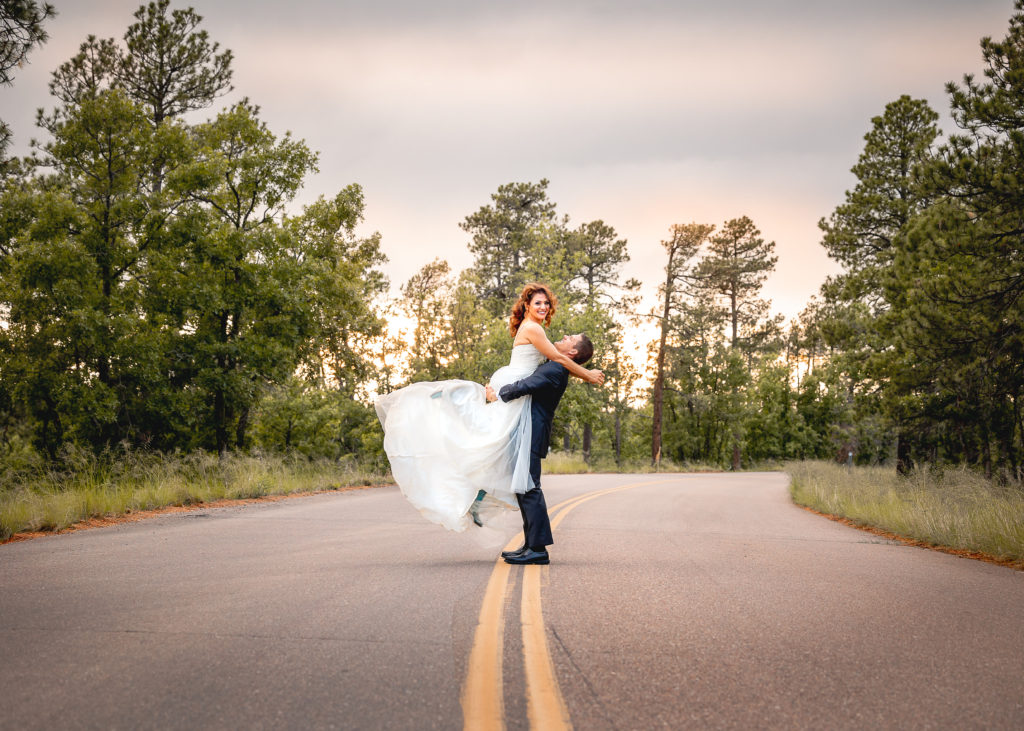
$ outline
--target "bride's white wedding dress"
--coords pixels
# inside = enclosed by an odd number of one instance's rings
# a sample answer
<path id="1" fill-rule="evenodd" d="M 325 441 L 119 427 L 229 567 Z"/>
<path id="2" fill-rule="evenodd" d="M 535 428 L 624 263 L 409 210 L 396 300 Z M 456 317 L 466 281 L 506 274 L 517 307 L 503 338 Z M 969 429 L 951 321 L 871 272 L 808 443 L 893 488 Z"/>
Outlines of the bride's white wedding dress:
<path id="1" fill-rule="evenodd" d="M 374 405 L 384 430 L 384 448 L 391 465 L 392 474 L 405 497 L 429 520 L 454 531 L 463 531 L 474 522 L 470 507 L 484 520 L 491 511 L 479 510 L 480 506 L 494 505 L 493 500 L 510 507 L 516 507 L 515 493 L 525 493 L 531 487 L 529 473 L 531 438 L 531 397 L 486 403 L 484 385 L 462 380 L 415 383 L 379 398 Z M 530 375 L 546 359 L 532 344 L 513 346 L 510 363 L 496 371 L 489 382 L 496 393 L 503 386 Z M 480 490 L 486 491 L 489 499 L 475 505 Z"/>

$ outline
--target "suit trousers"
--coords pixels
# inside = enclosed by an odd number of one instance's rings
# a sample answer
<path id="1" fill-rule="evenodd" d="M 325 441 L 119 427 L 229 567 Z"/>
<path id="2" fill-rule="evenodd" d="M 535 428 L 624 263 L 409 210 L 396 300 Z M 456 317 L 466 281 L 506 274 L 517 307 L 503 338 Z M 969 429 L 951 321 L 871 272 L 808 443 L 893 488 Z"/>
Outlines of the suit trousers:
<path id="1" fill-rule="evenodd" d="M 541 549 L 553 543 L 550 521 L 544 496 L 540 486 L 540 458 L 531 455 L 531 467 L 530 472 L 534 487 L 525 493 L 516 495 L 522 516 L 523 522 L 524 541 L 527 546 L 534 549 Z"/>

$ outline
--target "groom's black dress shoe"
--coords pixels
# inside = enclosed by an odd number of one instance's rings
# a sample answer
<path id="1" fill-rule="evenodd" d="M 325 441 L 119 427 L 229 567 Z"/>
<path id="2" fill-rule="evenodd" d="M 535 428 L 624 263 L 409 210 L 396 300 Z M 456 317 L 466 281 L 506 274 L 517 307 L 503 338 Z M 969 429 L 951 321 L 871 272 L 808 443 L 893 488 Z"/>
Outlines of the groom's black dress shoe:
<path id="1" fill-rule="evenodd" d="M 543 564 L 545 565 L 550 563 L 548 552 L 546 550 L 538 551 L 529 549 L 520 554 L 504 558 L 506 563 L 519 565 L 534 564 Z"/>
<path id="2" fill-rule="evenodd" d="M 528 550 L 528 546 L 524 544 L 524 545 L 512 551 L 503 551 L 500 556 L 504 559 L 521 555 Z"/>

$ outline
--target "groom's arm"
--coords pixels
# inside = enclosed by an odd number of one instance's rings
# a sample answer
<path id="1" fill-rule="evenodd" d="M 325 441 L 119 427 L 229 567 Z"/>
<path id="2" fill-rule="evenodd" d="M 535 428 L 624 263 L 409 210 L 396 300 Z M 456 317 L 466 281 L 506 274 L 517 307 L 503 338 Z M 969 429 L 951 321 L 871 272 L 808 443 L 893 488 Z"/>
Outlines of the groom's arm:
<path id="1" fill-rule="evenodd" d="M 498 392 L 499 397 L 505 402 L 549 388 L 556 387 L 560 379 L 560 370 L 566 370 L 559 364 L 550 362 L 540 367 L 532 374 L 523 379 L 504 386 Z"/>

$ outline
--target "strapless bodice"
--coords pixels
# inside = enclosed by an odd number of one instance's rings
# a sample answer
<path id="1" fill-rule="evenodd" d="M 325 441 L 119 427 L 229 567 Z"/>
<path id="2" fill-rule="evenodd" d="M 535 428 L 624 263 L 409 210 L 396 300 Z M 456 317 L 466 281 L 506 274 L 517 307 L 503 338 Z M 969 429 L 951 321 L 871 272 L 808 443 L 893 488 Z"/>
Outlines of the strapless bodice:
<path id="1" fill-rule="evenodd" d="M 516 369 L 531 372 L 546 359 L 534 345 L 527 343 L 519 345 L 513 347 L 511 356 L 509 366 Z"/>

